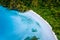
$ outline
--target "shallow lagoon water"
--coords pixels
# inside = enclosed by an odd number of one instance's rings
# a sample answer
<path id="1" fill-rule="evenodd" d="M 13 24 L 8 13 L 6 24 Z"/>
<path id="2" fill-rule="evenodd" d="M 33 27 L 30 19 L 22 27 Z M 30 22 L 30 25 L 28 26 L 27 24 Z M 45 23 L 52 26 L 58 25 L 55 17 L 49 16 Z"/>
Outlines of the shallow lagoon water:
<path id="1" fill-rule="evenodd" d="M 0 7 L 0 40 L 52 40 L 56 40 L 56 38 L 52 31 L 52 30 L 49 26 L 51 25 L 49 25 L 43 21 L 43 19 L 39 17 L 35 14 L 34 13 L 33 11 L 29 11 L 22 13 L 14 10 L 10 10 L 1 6 Z M 36 39 L 34 39 L 34 38 L 35 38 Z"/>

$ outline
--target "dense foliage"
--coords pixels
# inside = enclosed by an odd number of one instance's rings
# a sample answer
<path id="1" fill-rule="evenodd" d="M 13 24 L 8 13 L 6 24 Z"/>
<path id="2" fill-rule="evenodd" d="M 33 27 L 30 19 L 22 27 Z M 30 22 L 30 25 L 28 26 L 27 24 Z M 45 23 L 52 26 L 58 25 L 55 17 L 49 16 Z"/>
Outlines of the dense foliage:
<path id="1" fill-rule="evenodd" d="M 31 10 L 33 10 L 43 17 L 45 20 L 49 22 L 52 27 L 53 30 L 56 34 L 59 40 L 60 40 L 60 0 L 0 0 L 0 5 L 4 5 L 2 6 L 6 7 L 10 9 L 17 10 L 23 12 L 27 10 L 33 9 Z"/>

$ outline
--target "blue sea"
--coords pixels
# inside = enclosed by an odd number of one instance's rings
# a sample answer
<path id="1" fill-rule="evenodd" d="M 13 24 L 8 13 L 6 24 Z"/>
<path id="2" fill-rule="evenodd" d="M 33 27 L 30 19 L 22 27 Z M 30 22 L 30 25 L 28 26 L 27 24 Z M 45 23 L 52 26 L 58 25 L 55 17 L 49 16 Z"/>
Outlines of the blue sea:
<path id="1" fill-rule="evenodd" d="M 0 40 L 55 40 L 55 37 L 53 36 L 52 29 L 51 31 L 49 27 L 45 25 L 43 21 L 39 20 L 39 22 L 36 21 L 37 19 L 35 21 L 34 17 L 39 18 L 35 16 L 31 17 L 33 14 L 31 15 L 32 12 L 21 12 L 14 10 L 9 10 L 9 9 L 2 6 L 0 6 Z M 29 15 L 30 15 L 30 16 L 29 17 Z M 40 23 L 41 23 L 41 24 L 40 25 Z"/>

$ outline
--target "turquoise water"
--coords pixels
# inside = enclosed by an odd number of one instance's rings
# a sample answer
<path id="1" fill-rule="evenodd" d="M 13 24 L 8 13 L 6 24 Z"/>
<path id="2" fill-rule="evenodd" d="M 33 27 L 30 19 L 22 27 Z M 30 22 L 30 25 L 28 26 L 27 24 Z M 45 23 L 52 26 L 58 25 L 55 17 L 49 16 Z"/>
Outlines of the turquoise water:
<path id="1" fill-rule="evenodd" d="M 49 30 L 50 35 L 48 34 L 49 33 L 43 30 L 45 29 L 49 29 L 47 28 L 42 28 L 42 26 L 35 20 L 31 17 L 28 17 L 26 14 L 25 16 L 23 12 L 23 14 L 19 12 L 14 10 L 10 10 L 1 6 L 0 7 L 0 40 L 55 40 L 52 33 L 51 34 Z M 48 36 L 44 35 L 46 34 L 50 36 Z M 43 23 L 43 25 L 44 25 L 44 24 Z M 45 32 L 46 32 L 47 33 L 45 33 Z"/>

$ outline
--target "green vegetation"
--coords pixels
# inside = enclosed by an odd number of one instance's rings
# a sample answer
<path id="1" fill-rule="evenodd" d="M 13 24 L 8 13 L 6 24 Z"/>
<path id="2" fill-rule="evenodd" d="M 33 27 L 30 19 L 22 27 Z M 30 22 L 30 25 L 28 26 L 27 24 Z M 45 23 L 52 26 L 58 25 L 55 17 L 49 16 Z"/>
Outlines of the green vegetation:
<path id="1" fill-rule="evenodd" d="M 25 0 L 0 0 L 0 5 L 4 5 L 2 6 L 6 7 L 10 9 L 17 10 L 22 12 L 32 9 L 33 10 L 40 15 L 48 22 L 49 22 L 49 23 L 52 27 L 53 30 L 56 34 L 59 40 L 60 40 L 60 0 L 27 0 L 29 1 Z"/>

